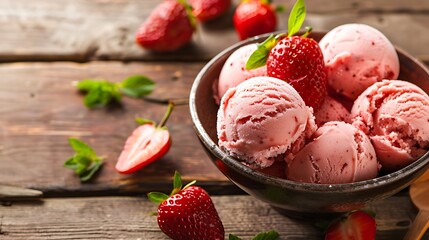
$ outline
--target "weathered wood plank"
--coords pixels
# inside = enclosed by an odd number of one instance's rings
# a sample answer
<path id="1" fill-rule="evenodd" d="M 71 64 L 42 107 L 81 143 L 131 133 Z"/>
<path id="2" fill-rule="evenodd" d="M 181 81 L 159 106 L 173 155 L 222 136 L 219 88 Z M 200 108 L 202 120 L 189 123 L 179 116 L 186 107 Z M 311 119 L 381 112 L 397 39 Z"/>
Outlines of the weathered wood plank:
<path id="1" fill-rule="evenodd" d="M 200 144 L 194 132 L 187 105 L 177 106 L 167 124 L 171 132 L 173 144 L 167 155 L 135 174 L 122 175 L 113 170 L 126 139 L 137 125 L 134 121 L 134 117 L 143 117 L 160 121 L 166 109 L 166 105 L 124 97 L 122 106 L 91 110 L 85 108 L 82 102 L 83 98 L 76 90 L 72 83 L 79 80 L 90 78 L 102 78 L 114 81 L 119 81 L 130 75 L 139 74 L 147 75 L 157 82 L 156 90 L 150 96 L 154 98 L 188 98 L 189 91 L 194 78 L 203 65 L 199 63 L 140 63 L 124 64 L 116 62 L 98 62 L 88 64 L 66 63 L 50 63 L 44 64 L 30 63 L 0 64 L 0 160 L 0 183 L 32 188 L 44 191 L 46 195 L 67 195 L 71 192 L 89 195 L 96 194 L 131 193 L 142 192 L 158 188 L 169 189 L 171 184 L 166 180 L 171 178 L 175 169 L 179 170 L 188 181 L 196 179 L 204 185 L 208 184 L 208 190 L 220 193 L 228 189 L 233 191 L 237 190 L 216 168 L 210 161 Z M 63 167 L 63 162 L 73 154 L 67 140 L 70 137 L 77 137 L 89 143 L 99 155 L 106 157 L 105 164 L 96 178 L 88 184 L 81 184 L 72 171 Z"/>
<path id="2" fill-rule="evenodd" d="M 0 206 L 0 236 L 1 240 L 18 239 L 151 239 L 168 239 L 159 229 L 155 217 L 148 214 L 156 210 L 156 206 L 143 197 L 104 197 L 102 198 L 72 198 L 46 199 L 40 202 L 30 203 L 14 203 L 10 206 Z M 256 200 L 249 196 L 214 196 L 213 200 L 224 226 L 227 235 L 231 233 L 236 234 L 244 239 L 248 239 L 259 231 L 274 229 L 280 233 L 281 239 L 322 239 L 323 232 L 314 227 L 314 219 L 307 221 L 297 220 L 281 215 L 266 204 Z M 395 196 L 372 204 L 368 208 L 376 212 L 377 230 L 377 240 L 397 240 L 402 239 L 416 213 L 407 196 Z"/>
<path id="3" fill-rule="evenodd" d="M 168 54 L 156 54 L 143 50 L 134 43 L 134 34 L 140 25 L 160 0 L 147 0 L 143 1 L 133 0 L 124 1 L 106 0 L 101 1 L 79 0 L 65 0 L 61 1 L 51 0 L 30 1 L 24 0 L 2 0 L 0 6 L 0 61 L 50 61 L 55 60 L 76 61 L 101 60 L 105 59 L 118 60 L 207 60 L 239 40 L 232 27 L 232 18 L 233 8 L 221 19 L 202 25 L 191 44 L 177 52 Z M 379 1 L 327 0 L 322 3 L 317 0 L 306 0 L 309 12 L 306 24 L 313 26 L 314 30 L 325 31 L 344 23 L 357 22 L 369 24 L 379 29 L 384 33 L 397 45 L 423 60 L 429 62 L 429 49 L 426 44 L 429 40 L 429 13 L 429 2 L 418 0 L 403 1 L 399 0 L 391 1 L 387 0 Z M 289 9 L 279 16 L 279 29 L 286 29 Z M 279 0 L 275 3 L 286 5 L 287 10 L 291 7 L 294 1 L 286 0 Z M 239 1 L 235 0 L 234 5 Z"/>

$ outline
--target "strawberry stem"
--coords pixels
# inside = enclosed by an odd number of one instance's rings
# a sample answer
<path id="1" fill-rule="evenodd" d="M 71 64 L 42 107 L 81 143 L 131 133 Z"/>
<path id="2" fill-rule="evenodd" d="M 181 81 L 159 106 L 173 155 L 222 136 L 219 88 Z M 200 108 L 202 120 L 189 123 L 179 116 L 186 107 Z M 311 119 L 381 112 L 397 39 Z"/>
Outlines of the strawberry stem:
<path id="1" fill-rule="evenodd" d="M 159 123 L 157 127 L 160 128 L 161 128 L 165 125 L 173 110 L 175 105 L 174 102 L 170 101 L 166 112 L 163 118 L 160 123 Z"/>
<path id="2" fill-rule="evenodd" d="M 311 33 L 312 29 L 312 27 L 311 26 L 307 26 L 306 28 L 306 32 L 302 35 L 300 36 L 304 38 L 306 37 Z"/>

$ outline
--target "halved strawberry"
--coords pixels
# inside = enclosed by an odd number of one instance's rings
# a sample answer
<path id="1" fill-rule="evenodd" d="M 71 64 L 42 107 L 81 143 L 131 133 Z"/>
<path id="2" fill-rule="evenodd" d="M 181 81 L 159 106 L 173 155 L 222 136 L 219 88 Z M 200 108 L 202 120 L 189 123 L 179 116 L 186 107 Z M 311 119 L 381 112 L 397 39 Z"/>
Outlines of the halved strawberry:
<path id="1" fill-rule="evenodd" d="M 327 230 L 325 236 L 325 240 L 374 240 L 376 235 L 376 223 L 375 218 L 363 211 L 354 211 L 337 221 L 330 225 Z"/>
<path id="2" fill-rule="evenodd" d="M 166 113 L 162 121 L 157 126 L 154 121 L 143 119 L 138 119 L 142 125 L 135 129 L 131 135 L 127 139 L 123 150 L 119 157 L 118 161 L 115 168 L 119 173 L 123 173 L 125 174 L 134 172 L 160 158 L 167 153 L 170 147 L 171 143 L 170 133 L 164 125 L 168 119 L 173 109 L 174 104 L 170 103 Z"/>

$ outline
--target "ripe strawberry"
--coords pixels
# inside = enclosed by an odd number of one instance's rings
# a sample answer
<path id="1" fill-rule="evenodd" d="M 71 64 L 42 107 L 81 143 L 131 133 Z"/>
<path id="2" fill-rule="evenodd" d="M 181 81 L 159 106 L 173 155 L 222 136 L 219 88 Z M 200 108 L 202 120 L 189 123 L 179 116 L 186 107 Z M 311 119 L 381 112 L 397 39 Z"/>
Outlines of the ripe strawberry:
<path id="1" fill-rule="evenodd" d="M 168 152 L 171 144 L 170 134 L 168 130 L 164 125 L 168 119 L 173 109 L 173 105 L 171 102 L 163 119 L 159 125 L 156 125 L 154 121 L 143 119 L 135 119 L 142 124 L 142 125 L 135 129 L 126 141 L 124 148 L 118 159 L 115 169 L 120 173 L 126 174 L 134 172 L 160 158 Z"/>
<path id="2" fill-rule="evenodd" d="M 349 214 L 343 218 L 335 222 L 329 226 L 325 235 L 325 240 L 374 240 L 376 235 L 376 222 L 374 218 L 366 212 L 362 211 L 356 211 Z"/>
<path id="3" fill-rule="evenodd" d="M 197 186 L 191 186 L 195 181 L 192 182 L 182 188 L 182 184 L 180 175 L 176 170 L 174 177 L 173 190 L 170 196 L 162 193 L 150 192 L 147 197 L 152 201 L 158 204 L 158 224 L 161 230 L 172 239 L 179 240 L 198 240 L 202 239 L 209 240 L 223 240 L 225 235 L 224 228 L 212 201 L 207 192 L 203 189 Z"/>
<path id="4" fill-rule="evenodd" d="M 277 28 L 277 18 L 275 10 L 268 0 L 242 0 L 234 12 L 233 21 L 234 26 L 241 40 L 261 34 L 265 33 L 272 32 Z"/>
<path id="5" fill-rule="evenodd" d="M 269 76 L 278 78 L 284 80 L 293 86 L 300 94 L 306 104 L 315 110 L 319 109 L 327 95 L 327 76 L 324 63 L 323 55 L 317 42 L 313 39 L 299 36 L 292 36 L 281 39 L 270 51 L 267 61 L 267 72 Z"/>
<path id="6" fill-rule="evenodd" d="M 141 25 L 136 34 L 136 42 L 146 49 L 162 52 L 173 51 L 181 47 L 190 41 L 195 29 L 195 25 L 191 11 L 185 0 L 166 0 L 157 6 L 151 13 L 145 22 Z"/>
<path id="7" fill-rule="evenodd" d="M 231 0 L 189 0 L 189 3 L 192 7 L 192 11 L 196 18 L 202 22 L 208 21 L 217 18 L 223 14 L 228 10 L 231 5 Z"/>

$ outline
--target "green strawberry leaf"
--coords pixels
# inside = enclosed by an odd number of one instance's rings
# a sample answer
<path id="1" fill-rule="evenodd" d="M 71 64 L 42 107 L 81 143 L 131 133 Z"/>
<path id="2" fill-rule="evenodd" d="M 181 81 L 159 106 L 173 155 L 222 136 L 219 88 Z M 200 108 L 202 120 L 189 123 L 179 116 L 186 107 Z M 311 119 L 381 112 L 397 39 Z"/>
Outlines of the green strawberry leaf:
<path id="1" fill-rule="evenodd" d="M 124 80 L 119 84 L 120 90 L 122 93 L 130 97 L 138 98 L 149 94 L 154 90 L 155 86 L 155 82 L 154 82 L 150 79 L 148 77 L 139 75 L 135 75 L 127 78 Z"/>
<path id="2" fill-rule="evenodd" d="M 270 51 L 277 43 L 279 39 L 272 34 L 265 40 L 265 41 L 259 44 L 258 44 L 257 48 L 251 55 L 246 63 L 246 70 L 250 70 L 255 69 L 261 67 L 265 65 Z"/>
<path id="3" fill-rule="evenodd" d="M 170 195 L 171 196 L 177 193 L 181 190 L 182 186 L 182 181 L 180 173 L 176 170 L 173 179 L 174 177 L 173 182 L 173 189 Z"/>
<path id="4" fill-rule="evenodd" d="M 136 123 L 138 123 L 140 125 L 151 124 L 156 125 L 155 121 L 149 119 L 141 118 L 135 118 Z"/>
<path id="5" fill-rule="evenodd" d="M 274 230 L 270 230 L 272 231 L 263 232 L 256 235 L 252 240 L 275 240 L 279 238 L 279 233 Z"/>
<path id="6" fill-rule="evenodd" d="M 158 192 L 151 192 L 147 194 L 149 200 L 155 203 L 160 204 L 167 199 L 168 199 L 169 196 L 167 194 Z"/>
<path id="7" fill-rule="evenodd" d="M 306 14 L 306 8 L 304 0 L 297 0 L 294 5 L 289 16 L 288 23 L 288 36 L 292 36 L 297 32 L 299 31 L 304 21 Z"/>
<path id="8" fill-rule="evenodd" d="M 229 238 L 227 239 L 232 240 L 242 240 L 242 239 L 232 234 L 229 234 Z"/>

